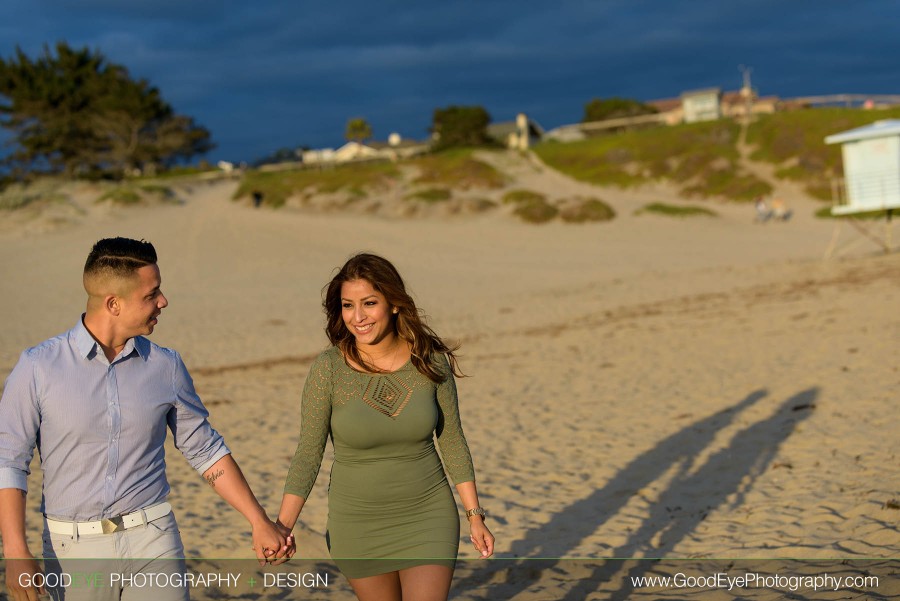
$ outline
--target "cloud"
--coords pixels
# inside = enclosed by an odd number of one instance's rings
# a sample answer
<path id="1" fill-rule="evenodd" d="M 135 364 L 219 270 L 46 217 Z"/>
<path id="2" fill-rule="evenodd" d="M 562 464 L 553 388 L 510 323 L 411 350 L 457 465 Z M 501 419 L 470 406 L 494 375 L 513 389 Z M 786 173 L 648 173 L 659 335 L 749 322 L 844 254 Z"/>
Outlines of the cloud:
<path id="1" fill-rule="evenodd" d="M 877 1 L 803 0 L 688 0 L 682 1 L 630 0 L 526 2 L 508 0 L 435 2 L 335 0 L 196 1 L 166 0 L 4 0 L 0 5 L 0 55 L 6 56 L 19 43 L 30 53 L 59 39 L 101 50 L 111 61 L 126 65 L 133 75 L 149 79 L 172 105 L 212 129 L 222 152 L 238 154 L 256 134 L 258 141 L 249 154 L 296 143 L 338 144 L 348 115 L 367 115 L 377 133 L 395 129 L 421 136 L 435 107 L 456 103 L 481 103 L 499 120 L 526 108 L 548 127 L 578 120 L 586 100 L 615 95 L 647 99 L 674 96 L 687 89 L 710 86 L 737 89 L 742 78 L 737 65 L 751 65 L 754 84 L 765 94 L 795 95 L 832 92 L 893 92 L 899 41 L 893 30 L 900 4 Z"/>

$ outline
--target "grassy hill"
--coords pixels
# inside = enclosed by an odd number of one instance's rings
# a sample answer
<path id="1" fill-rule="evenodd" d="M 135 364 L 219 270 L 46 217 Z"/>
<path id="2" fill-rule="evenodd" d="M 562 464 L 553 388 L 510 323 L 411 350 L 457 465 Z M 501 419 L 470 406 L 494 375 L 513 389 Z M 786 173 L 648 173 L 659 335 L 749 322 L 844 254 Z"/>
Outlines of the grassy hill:
<path id="1" fill-rule="evenodd" d="M 398 164 L 385 161 L 350 163 L 319 168 L 299 168 L 295 170 L 273 172 L 249 171 L 243 177 L 234 198 L 248 197 L 255 191 L 262 192 L 265 204 L 277 207 L 286 203 L 290 198 L 309 199 L 316 195 L 343 196 L 343 203 L 348 205 L 399 185 L 408 188 L 406 195 L 410 199 L 426 202 L 440 202 L 450 200 L 454 191 L 500 188 L 505 184 L 505 177 L 491 166 L 472 157 L 474 149 L 454 149 L 408 160 Z M 408 169 L 416 173 L 410 178 L 405 176 Z"/>
<path id="2" fill-rule="evenodd" d="M 778 167 L 776 176 L 804 183 L 807 192 L 814 197 L 826 200 L 831 199 L 831 178 L 843 176 L 840 145 L 825 145 L 824 138 L 829 135 L 866 125 L 882 119 L 900 119 L 900 108 L 881 110 L 864 110 L 844 108 L 819 108 L 763 115 L 749 127 L 746 142 L 755 148 L 750 157 L 755 160 L 770 162 Z"/>
<path id="3" fill-rule="evenodd" d="M 252 170 L 245 173 L 235 194 L 235 198 L 247 197 L 256 192 L 262 192 L 265 204 L 275 207 L 283 206 L 290 197 L 297 195 L 304 197 L 319 194 L 345 193 L 348 202 L 366 197 L 371 190 L 383 190 L 400 177 L 400 173 L 395 164 L 379 162 L 337 166 L 319 169 L 312 168 L 272 172 Z"/>
<path id="4" fill-rule="evenodd" d="M 668 181 L 677 185 L 685 196 L 704 197 L 723 197 L 735 200 L 748 200 L 771 191 L 770 185 L 742 168 L 738 144 L 740 125 L 730 120 L 719 121 L 639 130 L 607 135 L 568 144 L 550 142 L 538 145 L 534 150 L 547 164 L 577 179 L 600 185 L 635 186 L 650 180 Z M 842 175 L 840 145 L 825 145 L 826 136 L 884 119 L 900 119 L 900 108 L 881 110 L 863 110 L 847 108 L 815 108 L 759 116 L 748 128 L 746 143 L 753 149 L 749 159 L 774 164 L 776 178 L 801 182 L 811 196 L 825 200 L 831 199 L 831 179 Z"/>
<path id="5" fill-rule="evenodd" d="M 760 116 L 749 126 L 742 146 L 740 124 L 727 120 L 612 133 L 573 143 L 544 142 L 533 149 L 546 165 L 573 179 L 600 186 L 637 187 L 656 180 L 675 185 L 682 197 L 721 198 L 742 201 L 771 193 L 776 179 L 800 182 L 811 196 L 830 200 L 832 179 L 842 175 L 840 146 L 824 144 L 825 136 L 885 119 L 900 119 L 900 108 L 873 110 L 822 107 Z M 222 177 L 240 177 L 234 199 L 249 199 L 254 192 L 262 193 L 265 205 L 276 207 L 289 203 L 314 210 L 350 210 L 396 216 L 468 214 L 500 209 L 532 222 L 558 218 L 568 221 L 611 220 L 616 213 L 587 188 L 568 194 L 561 190 L 568 178 L 551 187 L 542 181 L 527 182 L 531 171 L 515 168 L 529 157 L 502 150 L 454 149 L 397 162 L 365 162 L 323 167 L 300 166 L 284 171 L 251 170 L 244 173 L 174 173 L 116 183 L 96 182 L 96 200 L 122 205 L 172 201 L 174 194 L 169 186 Z M 70 195 L 63 180 L 47 179 L 28 185 L 14 184 L 0 191 L 0 210 L 65 202 Z"/>
<path id="6" fill-rule="evenodd" d="M 533 149 L 545 164 L 575 179 L 600 186 L 637 187 L 654 180 L 675 184 L 683 197 L 728 199 L 744 202 L 772 192 L 771 171 L 755 169 L 746 160 L 773 164 L 775 178 L 800 182 L 812 197 L 830 200 L 832 178 L 842 176 L 840 146 L 823 143 L 826 136 L 884 119 L 900 119 L 900 109 L 868 110 L 845 108 L 816 108 L 761 115 L 748 128 L 745 142 L 751 152 L 740 152 L 741 125 L 730 119 L 668 127 L 664 126 L 607 134 L 572 143 L 544 142 Z M 292 197 L 304 201 L 318 195 L 330 195 L 329 206 L 348 206 L 391 189 L 400 189 L 400 196 L 412 204 L 446 205 L 467 198 L 485 208 L 489 203 L 482 197 L 511 184 L 507 175 L 474 156 L 472 149 L 454 149 L 397 163 L 356 163 L 326 168 L 276 172 L 250 171 L 244 175 L 235 198 L 247 197 L 254 191 L 263 192 L 266 204 L 279 207 Z"/>
<path id="7" fill-rule="evenodd" d="M 534 150 L 546 164 L 577 179 L 595 184 L 626 187 L 642 185 L 649 180 L 662 180 L 676 183 L 684 195 L 692 197 L 724 197 L 737 200 L 748 200 L 772 190 L 768 183 L 741 169 L 737 143 L 741 126 L 730 120 L 719 121 L 644 129 L 611 134 L 572 143 L 547 142 L 536 146 Z"/>

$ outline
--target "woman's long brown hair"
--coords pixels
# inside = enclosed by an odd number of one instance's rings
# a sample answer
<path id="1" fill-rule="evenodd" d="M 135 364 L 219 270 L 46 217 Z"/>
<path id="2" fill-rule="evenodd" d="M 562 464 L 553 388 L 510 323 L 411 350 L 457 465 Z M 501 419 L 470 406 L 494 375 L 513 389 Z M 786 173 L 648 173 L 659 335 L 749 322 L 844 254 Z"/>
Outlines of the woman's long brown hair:
<path id="1" fill-rule="evenodd" d="M 435 354 L 446 354 L 452 373 L 457 376 L 462 376 L 454 353 L 459 346 L 448 346 L 424 321 L 424 317 L 406 290 L 400 274 L 388 260 L 374 254 L 360 253 L 350 258 L 326 286 L 323 305 L 327 321 L 325 330 L 330 341 L 340 349 L 345 358 L 373 373 L 385 373 L 380 369 L 364 360 L 355 343 L 355 338 L 345 325 L 342 314 L 341 290 L 343 283 L 360 279 L 368 281 L 374 289 L 382 294 L 390 306 L 399 310 L 392 318 L 396 334 L 411 346 L 411 360 L 416 369 L 435 383 L 440 383 L 448 376 L 437 369 L 434 359 Z"/>

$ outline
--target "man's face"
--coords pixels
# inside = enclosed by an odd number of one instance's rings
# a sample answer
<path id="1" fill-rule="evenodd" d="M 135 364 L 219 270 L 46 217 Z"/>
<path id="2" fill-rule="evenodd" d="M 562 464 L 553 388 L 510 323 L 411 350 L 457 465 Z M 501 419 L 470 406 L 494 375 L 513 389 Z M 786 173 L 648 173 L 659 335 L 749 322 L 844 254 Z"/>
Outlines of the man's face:
<path id="1" fill-rule="evenodd" d="M 148 335 L 152 333 L 162 309 L 168 305 L 168 301 L 160 289 L 161 283 L 160 271 L 157 265 L 148 265 L 137 269 L 136 276 L 132 281 L 130 290 L 126 291 L 119 299 L 121 309 L 119 315 L 118 324 L 123 334 L 130 338 L 139 335 Z"/>

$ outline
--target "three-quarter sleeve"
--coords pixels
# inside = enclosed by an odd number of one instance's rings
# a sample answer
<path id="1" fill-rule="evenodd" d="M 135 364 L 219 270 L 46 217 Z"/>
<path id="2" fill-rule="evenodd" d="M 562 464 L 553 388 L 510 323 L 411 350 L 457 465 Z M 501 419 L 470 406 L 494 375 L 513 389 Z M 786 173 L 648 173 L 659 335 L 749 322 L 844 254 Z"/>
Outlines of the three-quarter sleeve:
<path id="1" fill-rule="evenodd" d="M 332 407 L 332 375 L 333 369 L 327 353 L 320 354 L 310 368 L 302 394 L 301 410 L 300 436 L 298 445 L 288 471 L 284 489 L 285 493 L 296 495 L 306 499 L 313 487 L 320 468 L 329 433 Z"/>
<path id="2" fill-rule="evenodd" d="M 34 363 L 26 350 L 7 379 L 0 402 L 0 488 L 17 488 L 27 492 L 27 477 L 30 472 L 29 466 L 32 459 L 40 425 L 40 413 L 34 373 Z"/>
<path id="3" fill-rule="evenodd" d="M 470 452 L 463 431 L 459 412 L 457 391 L 454 377 L 447 358 L 441 354 L 438 364 L 441 372 L 445 374 L 445 379 L 437 387 L 437 399 L 440 411 L 440 417 L 437 430 L 437 443 L 447 471 L 455 485 L 464 482 L 475 481 L 474 469 Z"/>

